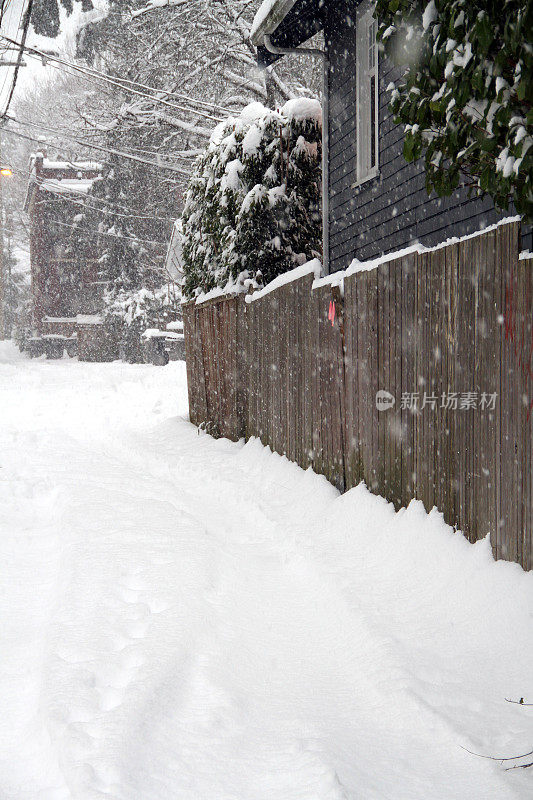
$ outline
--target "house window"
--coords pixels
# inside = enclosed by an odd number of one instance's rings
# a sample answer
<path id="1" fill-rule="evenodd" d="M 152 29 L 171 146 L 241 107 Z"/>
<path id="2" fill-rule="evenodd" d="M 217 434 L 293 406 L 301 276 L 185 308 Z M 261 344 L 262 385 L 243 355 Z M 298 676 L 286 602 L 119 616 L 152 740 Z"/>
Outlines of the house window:
<path id="1" fill-rule="evenodd" d="M 376 39 L 377 29 L 377 22 L 373 17 L 374 4 L 370 2 L 363 2 L 358 6 L 356 22 L 356 102 L 357 124 L 357 182 L 360 183 L 375 176 L 378 171 L 378 125 L 379 121 L 378 90 L 378 52 Z"/>

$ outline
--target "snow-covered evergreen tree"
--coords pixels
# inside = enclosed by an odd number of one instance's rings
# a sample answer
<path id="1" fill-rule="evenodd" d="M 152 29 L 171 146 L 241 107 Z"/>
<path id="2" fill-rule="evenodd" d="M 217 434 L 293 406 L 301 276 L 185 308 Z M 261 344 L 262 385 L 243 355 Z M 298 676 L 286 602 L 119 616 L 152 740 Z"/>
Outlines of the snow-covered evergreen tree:
<path id="1" fill-rule="evenodd" d="M 191 297 L 201 292 L 248 279 L 267 281 L 321 254 L 320 188 L 321 184 L 321 110 L 317 100 L 290 100 L 279 111 L 271 111 L 256 103 L 246 107 L 238 117 L 231 118 L 216 128 L 206 150 L 198 160 L 187 195 L 183 218 L 184 296 Z"/>
<path id="2" fill-rule="evenodd" d="M 392 90 L 392 111 L 406 127 L 404 154 L 409 161 L 424 155 L 428 191 L 434 190 L 440 195 L 449 195 L 462 181 L 477 191 L 487 192 L 498 207 L 507 209 L 511 202 L 530 222 L 533 218 L 533 120 L 531 106 L 533 98 L 533 50 L 531 44 L 533 13 L 531 0 L 379 0 L 375 12 L 380 22 L 379 35 L 389 58 L 406 69 L 404 77 Z"/>

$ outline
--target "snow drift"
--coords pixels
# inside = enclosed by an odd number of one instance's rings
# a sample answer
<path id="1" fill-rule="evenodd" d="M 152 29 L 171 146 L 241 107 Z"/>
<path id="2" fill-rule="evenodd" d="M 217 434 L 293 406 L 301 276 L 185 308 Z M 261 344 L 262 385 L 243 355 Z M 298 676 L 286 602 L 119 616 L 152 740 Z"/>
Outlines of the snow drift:
<path id="1" fill-rule="evenodd" d="M 238 445 L 199 434 L 187 421 L 184 363 L 174 363 L 163 369 L 142 365 L 26 361 L 8 343 L 0 347 L 0 558 L 0 632 L 0 795 L 3 800 L 198 800 L 507 800 L 531 797 L 533 770 L 503 770 L 524 760 L 501 763 L 472 755 L 514 756 L 532 750 L 532 708 L 506 702 L 505 698 L 533 700 L 533 577 L 512 564 L 493 561 L 487 541 L 473 546 L 416 503 L 399 513 L 361 486 L 342 496 L 320 476 L 302 470 L 253 441 Z"/>

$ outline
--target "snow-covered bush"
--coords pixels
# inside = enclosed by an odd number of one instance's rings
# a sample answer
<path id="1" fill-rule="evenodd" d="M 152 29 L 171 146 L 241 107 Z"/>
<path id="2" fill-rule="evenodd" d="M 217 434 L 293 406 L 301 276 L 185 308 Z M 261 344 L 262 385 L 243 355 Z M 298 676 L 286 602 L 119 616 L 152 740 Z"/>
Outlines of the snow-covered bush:
<path id="1" fill-rule="evenodd" d="M 449 195 L 463 180 L 476 191 L 488 192 L 497 206 L 507 209 L 512 201 L 518 211 L 531 221 L 533 217 L 533 120 L 531 110 L 533 96 L 531 31 L 533 27 L 533 7 L 530 0 L 378 0 L 375 13 L 380 22 L 378 37 L 382 40 L 386 55 L 406 70 L 404 77 L 392 90 L 392 110 L 398 120 L 406 125 L 404 155 L 409 161 L 425 155 L 426 183 L 428 191 L 434 190 L 440 195 Z"/>
<path id="2" fill-rule="evenodd" d="M 321 254 L 320 188 L 321 184 L 321 110 L 318 101 L 298 99 L 287 102 L 280 110 L 272 111 L 257 103 L 247 106 L 238 117 L 232 117 L 216 127 L 206 151 L 198 158 L 188 189 L 183 217 L 184 296 L 190 298 L 200 293 L 248 279 L 267 281 Z"/>
<path id="3" fill-rule="evenodd" d="M 132 362 L 141 362 L 143 358 L 142 342 L 141 337 L 145 330 L 151 328 L 159 328 L 164 329 L 167 323 L 176 320 L 181 314 L 181 293 L 171 284 L 155 290 L 141 289 L 134 292 L 120 291 L 114 294 L 108 294 L 105 298 L 104 322 L 109 336 L 118 342 L 122 357 L 126 360 Z"/>

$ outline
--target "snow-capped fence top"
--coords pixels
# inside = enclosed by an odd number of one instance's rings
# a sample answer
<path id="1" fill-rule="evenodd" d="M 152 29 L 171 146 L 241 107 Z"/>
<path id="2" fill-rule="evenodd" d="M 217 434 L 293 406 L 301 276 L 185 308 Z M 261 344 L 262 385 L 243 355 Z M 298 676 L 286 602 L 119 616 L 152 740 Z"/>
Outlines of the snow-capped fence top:
<path id="1" fill-rule="evenodd" d="M 413 248 L 376 263 L 373 269 L 362 269 L 355 265 L 343 275 L 318 278 L 313 264 L 274 283 L 248 303 L 241 294 L 183 306 L 191 421 L 228 438 L 255 436 L 304 468 L 311 466 L 343 490 L 361 482 L 399 507 L 418 497 L 429 511 L 436 505 L 447 522 L 460 528 L 472 542 L 490 533 L 494 554 L 533 569 L 533 490 L 532 481 L 533 403 L 532 324 L 530 299 L 533 294 L 533 258 L 519 258 L 520 223 L 513 221 L 435 248 Z"/>

